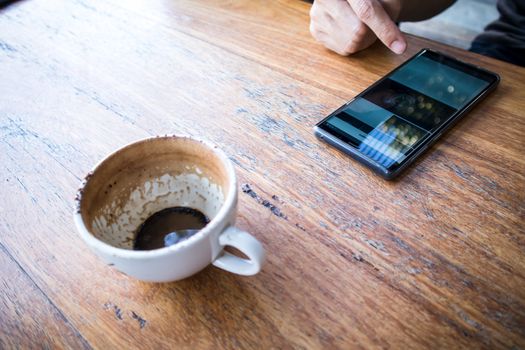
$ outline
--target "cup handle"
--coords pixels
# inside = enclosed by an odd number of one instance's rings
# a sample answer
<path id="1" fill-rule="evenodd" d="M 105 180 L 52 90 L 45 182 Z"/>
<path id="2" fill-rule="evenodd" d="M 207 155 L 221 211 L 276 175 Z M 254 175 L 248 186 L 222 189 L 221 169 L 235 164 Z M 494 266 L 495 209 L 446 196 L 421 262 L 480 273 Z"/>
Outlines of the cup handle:
<path id="1" fill-rule="evenodd" d="M 211 263 L 215 266 L 225 270 L 236 274 L 249 276 L 257 274 L 260 271 L 265 259 L 265 252 L 260 242 L 250 234 L 233 226 L 229 226 L 219 237 L 219 243 L 222 247 L 229 246 L 236 248 L 246 255 L 249 259 L 244 259 L 224 251 Z"/>

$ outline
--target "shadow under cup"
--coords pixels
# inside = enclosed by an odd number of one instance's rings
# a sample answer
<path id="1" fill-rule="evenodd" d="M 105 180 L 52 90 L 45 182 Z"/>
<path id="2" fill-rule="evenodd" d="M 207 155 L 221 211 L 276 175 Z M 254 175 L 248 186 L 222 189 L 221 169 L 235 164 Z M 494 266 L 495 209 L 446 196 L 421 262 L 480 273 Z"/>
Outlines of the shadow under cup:
<path id="1" fill-rule="evenodd" d="M 221 209 L 230 188 L 234 183 L 224 162 L 213 148 L 201 141 L 180 137 L 159 137 L 132 144 L 116 152 L 99 164 L 92 174 L 87 177 L 85 187 L 80 191 L 79 210 L 86 229 L 97 239 L 113 247 L 131 250 L 138 230 L 145 220 L 158 211 L 172 207 L 188 207 L 199 210 L 210 219 L 209 225 L 213 225 L 214 219 Z"/>

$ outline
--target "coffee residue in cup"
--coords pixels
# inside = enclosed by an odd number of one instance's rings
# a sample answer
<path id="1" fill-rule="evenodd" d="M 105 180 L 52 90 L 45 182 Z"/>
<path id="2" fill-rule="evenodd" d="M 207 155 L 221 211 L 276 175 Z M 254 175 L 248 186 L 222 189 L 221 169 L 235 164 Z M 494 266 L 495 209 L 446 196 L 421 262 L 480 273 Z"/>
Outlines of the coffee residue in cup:
<path id="1" fill-rule="evenodd" d="M 209 218 L 204 214 L 198 210 L 188 207 L 170 207 L 157 212 L 152 215 L 138 228 L 133 248 L 136 250 L 151 250 L 166 247 L 178 243 L 187 239 L 196 233 L 209 223 Z"/>

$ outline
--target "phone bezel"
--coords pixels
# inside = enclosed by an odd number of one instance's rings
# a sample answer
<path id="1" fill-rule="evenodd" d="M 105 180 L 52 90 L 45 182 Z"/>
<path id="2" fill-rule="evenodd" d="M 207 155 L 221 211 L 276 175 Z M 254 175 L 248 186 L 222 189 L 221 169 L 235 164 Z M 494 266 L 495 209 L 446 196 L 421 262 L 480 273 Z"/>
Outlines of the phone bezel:
<path id="1" fill-rule="evenodd" d="M 459 60 L 439 52 L 426 48 L 420 51 L 371 85 L 345 104 L 341 106 L 317 123 L 314 129 L 315 135 L 322 140 L 341 150 L 370 168 L 383 177 L 387 179 L 393 179 L 414 161 L 444 133 L 450 128 L 467 112 L 477 103 L 496 87 L 501 79 L 499 75 L 485 69 Z M 435 130 L 411 152 L 407 156 L 400 164 L 393 168 L 386 168 L 364 154 L 352 143 L 342 139 L 322 126 L 326 121 L 346 107 L 350 103 L 373 89 L 383 81 L 407 64 L 418 57 L 423 55 L 428 55 L 433 59 L 437 59 L 454 68 L 473 76 L 488 82 L 489 84 L 465 106 L 454 113 L 448 120 Z"/>

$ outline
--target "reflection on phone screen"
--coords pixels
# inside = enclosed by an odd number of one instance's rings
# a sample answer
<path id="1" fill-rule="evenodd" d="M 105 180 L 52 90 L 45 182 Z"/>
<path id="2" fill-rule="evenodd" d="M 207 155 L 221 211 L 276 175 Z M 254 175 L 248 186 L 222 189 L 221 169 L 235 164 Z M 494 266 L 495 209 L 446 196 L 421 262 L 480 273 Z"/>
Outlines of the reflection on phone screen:
<path id="1" fill-rule="evenodd" d="M 451 118 L 456 112 L 464 107 L 490 84 L 490 81 L 466 73 L 432 55 L 427 56 L 423 54 L 413 59 L 346 106 L 343 110 L 324 121 L 322 127 L 342 140 L 355 146 L 365 155 L 387 168 L 398 165 L 404 160 L 427 138 Z"/>

